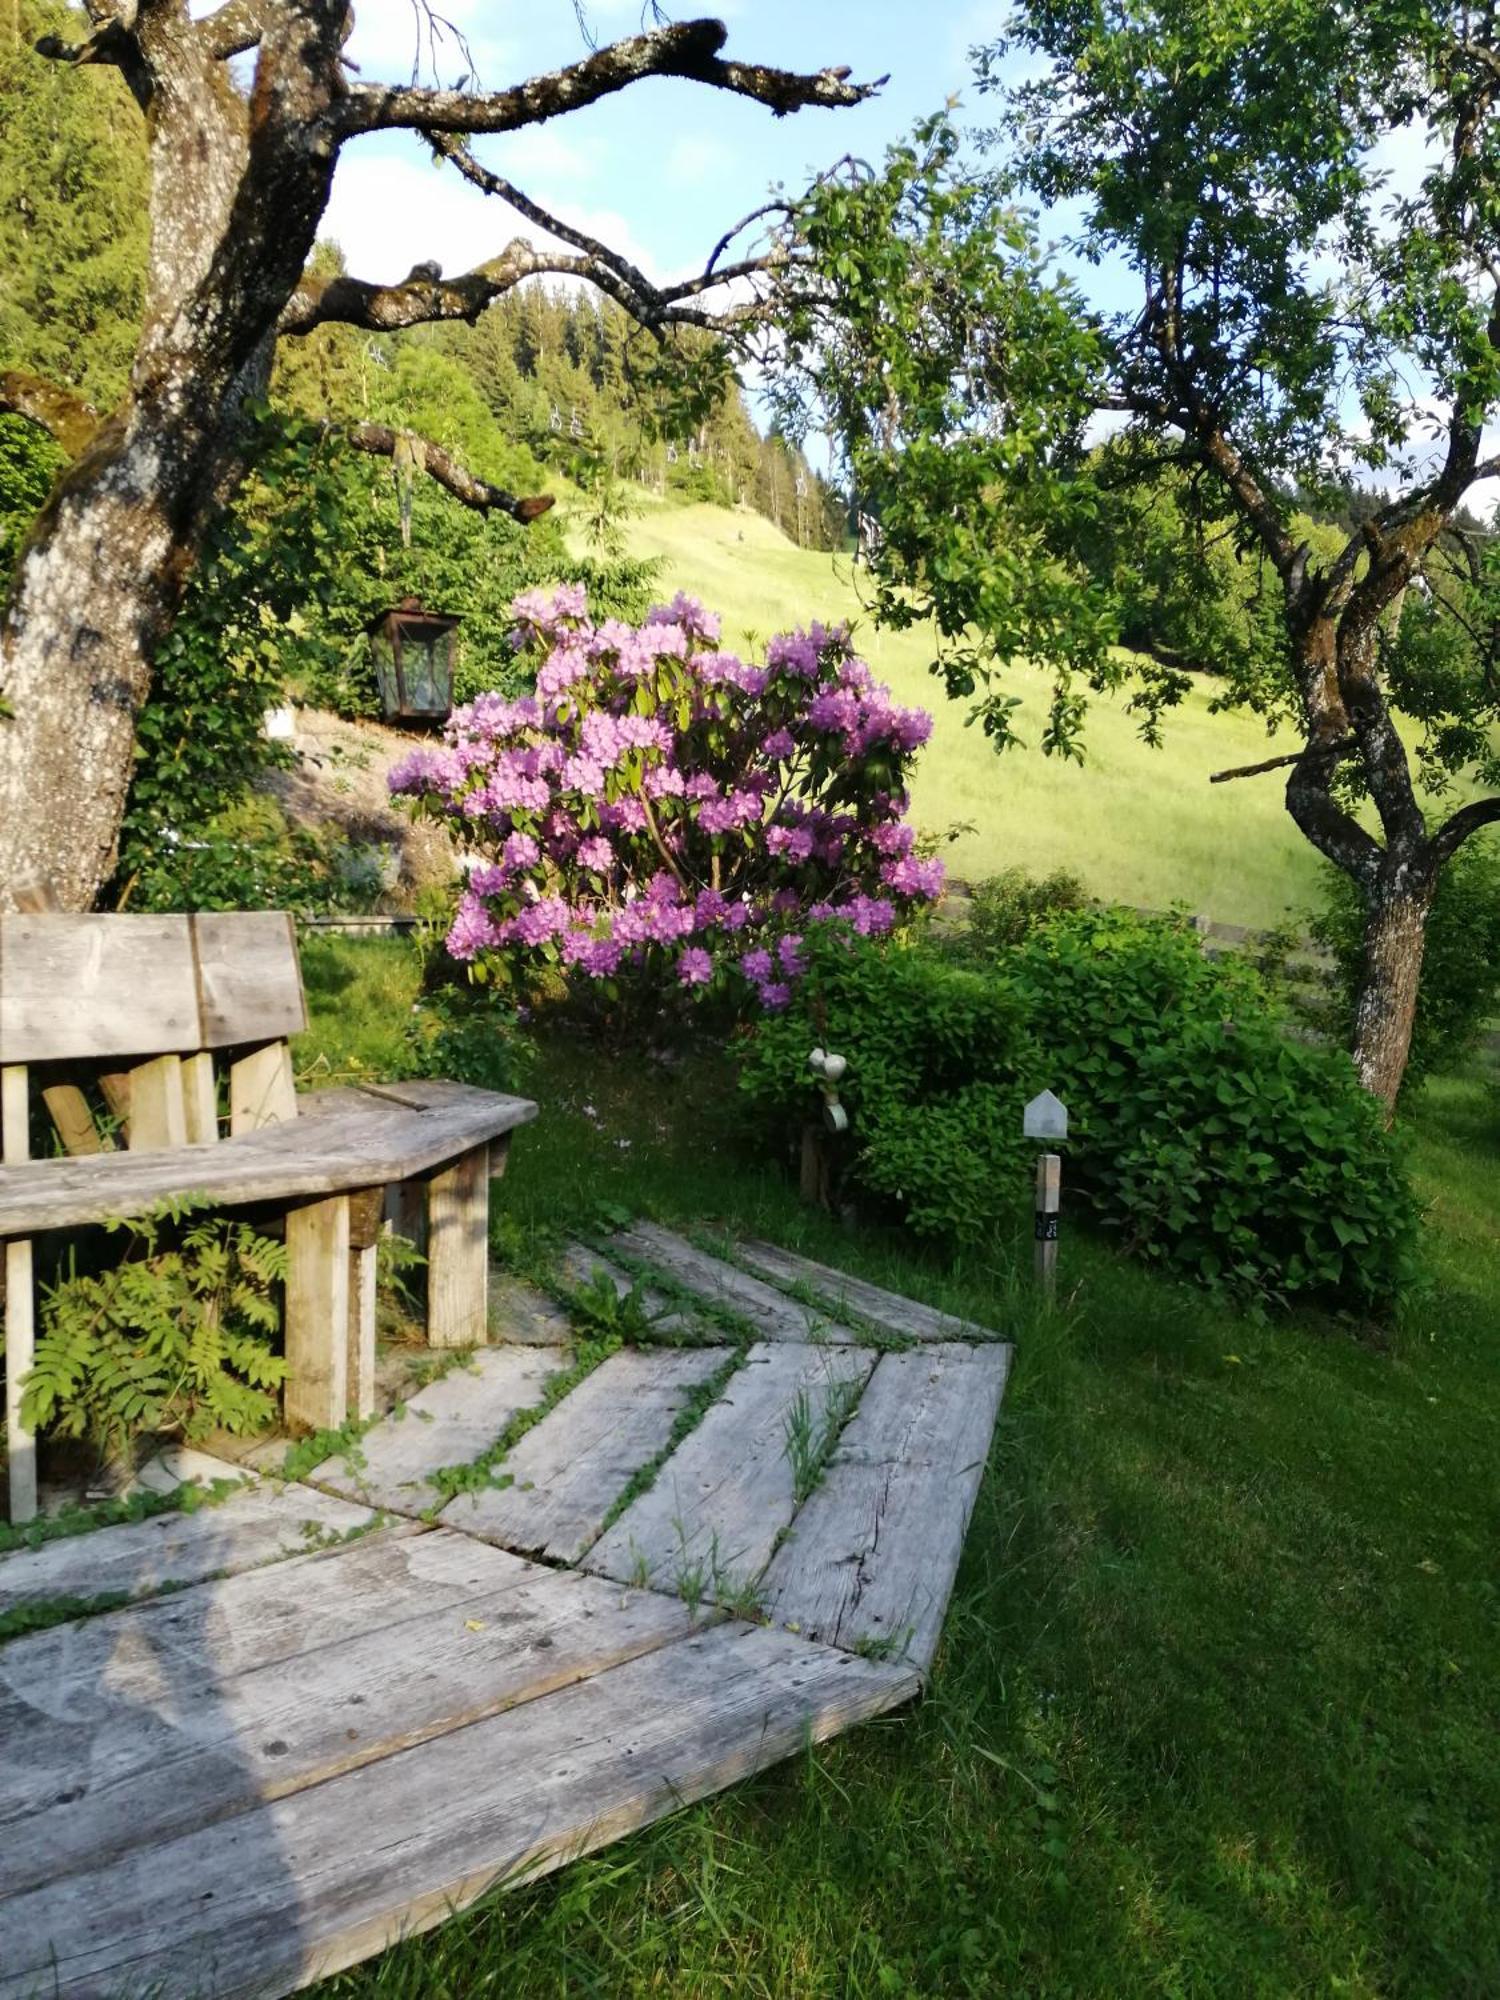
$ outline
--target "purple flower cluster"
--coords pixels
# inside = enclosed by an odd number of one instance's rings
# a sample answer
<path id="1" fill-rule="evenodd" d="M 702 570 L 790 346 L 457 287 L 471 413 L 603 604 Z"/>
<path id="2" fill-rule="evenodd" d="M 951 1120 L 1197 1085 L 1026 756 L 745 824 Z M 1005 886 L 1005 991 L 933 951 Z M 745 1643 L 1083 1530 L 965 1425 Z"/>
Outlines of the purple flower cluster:
<path id="1" fill-rule="evenodd" d="M 452 715 L 444 747 L 416 749 L 390 776 L 391 789 L 418 809 L 448 821 L 470 849 L 488 857 L 472 867 L 447 944 L 454 958 L 510 957 L 520 969 L 538 960 L 605 981 L 631 966 L 655 972 L 692 993 L 737 978 L 771 1011 L 785 1007 L 804 968 L 803 935 L 809 923 L 843 920 L 867 937 L 888 933 L 907 911 L 943 894 L 942 863 L 917 858 L 904 781 L 911 757 L 931 732 L 930 716 L 897 706 L 853 652 L 848 627 L 815 625 L 771 640 L 761 666 L 719 649 L 720 621 L 686 596 L 653 610 L 639 629 L 611 619 L 595 627 L 581 586 L 516 598 L 513 645 L 535 665 L 535 695 L 516 700 L 488 694 Z"/>

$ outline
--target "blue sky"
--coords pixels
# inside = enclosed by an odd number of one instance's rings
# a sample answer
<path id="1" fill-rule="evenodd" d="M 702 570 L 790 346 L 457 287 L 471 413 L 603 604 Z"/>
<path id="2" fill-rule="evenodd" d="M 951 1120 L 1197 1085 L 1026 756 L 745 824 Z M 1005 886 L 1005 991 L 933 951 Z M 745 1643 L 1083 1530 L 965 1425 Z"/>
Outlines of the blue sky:
<path id="1" fill-rule="evenodd" d="M 524 132 L 479 142 L 475 151 L 547 207 L 625 249 L 659 278 L 697 269 L 725 226 L 756 205 L 777 180 L 795 187 L 847 150 L 873 156 L 955 92 L 975 118 L 981 117 L 966 51 L 977 41 L 994 37 L 1008 10 L 1002 0 L 870 0 L 860 5 L 814 0 L 723 0 L 702 9 L 728 21 L 730 54 L 796 69 L 849 63 L 859 78 L 891 77 L 878 99 L 846 112 L 807 111 L 780 121 L 763 108 L 689 83 L 651 79 L 606 102 Z M 394 133 L 361 140 L 345 149 L 326 225 L 358 275 L 379 281 L 399 277 L 416 262 L 436 257 L 450 273 L 484 260 L 522 229 L 510 212 L 433 165 L 419 141 Z M 481 86 L 498 88 L 586 53 L 570 0 L 436 0 L 470 40 Z M 366 80 L 409 78 L 417 44 L 412 0 L 356 0 L 356 30 L 349 47 Z M 590 0 L 589 17 L 599 40 L 633 32 L 641 22 L 640 0 Z M 439 74 L 453 82 L 467 65 L 452 46 L 438 51 Z M 677 6 L 676 18 L 692 18 L 698 9 Z"/>

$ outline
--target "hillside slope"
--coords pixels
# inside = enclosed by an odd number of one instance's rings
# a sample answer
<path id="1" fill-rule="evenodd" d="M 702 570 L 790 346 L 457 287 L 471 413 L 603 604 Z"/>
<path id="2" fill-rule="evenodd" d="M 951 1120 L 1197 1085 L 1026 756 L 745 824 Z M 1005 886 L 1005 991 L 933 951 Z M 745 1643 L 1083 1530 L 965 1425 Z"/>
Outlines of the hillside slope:
<path id="1" fill-rule="evenodd" d="M 1098 701 L 1087 729 L 1087 764 L 1066 764 L 1033 748 L 998 755 L 927 670 L 932 651 L 926 633 L 884 634 L 864 620 L 860 644 L 872 667 L 907 701 L 927 707 L 935 715 L 934 737 L 918 762 L 913 808 L 923 828 L 939 831 L 964 820 L 974 826 L 947 853 L 954 871 L 972 879 L 1016 863 L 1035 873 L 1063 866 L 1077 871 L 1099 896 L 1158 908 L 1179 901 L 1222 921 L 1268 926 L 1315 896 L 1318 861 L 1286 813 L 1277 775 L 1210 787 L 1210 772 L 1271 757 L 1291 745 L 1249 718 L 1209 714 L 1211 683 L 1203 682 L 1169 721 L 1163 750 L 1144 747 L 1118 701 Z M 730 644 L 812 620 L 863 617 L 849 561 L 799 549 L 759 514 L 702 505 L 662 506 L 649 500 L 626 527 L 631 554 L 660 558 L 666 595 L 683 588 L 723 615 Z M 1030 745 L 1039 739 L 1047 689 L 1042 673 L 1018 669 L 1011 685 L 1024 698 L 1019 731 Z"/>

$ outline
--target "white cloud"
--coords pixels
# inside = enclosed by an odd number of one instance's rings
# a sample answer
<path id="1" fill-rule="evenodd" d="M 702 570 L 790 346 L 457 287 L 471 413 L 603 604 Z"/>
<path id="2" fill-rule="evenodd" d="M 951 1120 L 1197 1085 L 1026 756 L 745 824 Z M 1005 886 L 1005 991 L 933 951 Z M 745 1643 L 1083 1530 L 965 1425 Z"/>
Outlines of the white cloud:
<path id="1" fill-rule="evenodd" d="M 475 73 L 481 86 L 495 89 L 510 80 L 520 60 L 516 43 L 493 32 L 494 0 L 440 0 L 430 15 L 414 0 L 362 0 L 356 9 L 354 30 L 345 50 L 366 81 L 407 81 L 416 73 L 419 81 L 454 84 L 466 72 Z"/>
<path id="2" fill-rule="evenodd" d="M 606 159 L 607 148 L 597 136 L 564 136 L 553 123 L 523 128 L 491 146 L 487 162 L 539 199 L 548 199 L 547 191 L 554 183 L 587 181 L 595 177 Z"/>
<path id="3" fill-rule="evenodd" d="M 662 165 L 663 179 L 676 185 L 695 186 L 711 183 L 734 168 L 735 156 L 726 145 L 709 135 L 684 133 L 675 139 Z"/>
<path id="4" fill-rule="evenodd" d="M 340 159 L 322 233 L 340 243 L 352 273 L 376 283 L 397 281 L 418 262 L 435 261 L 451 276 L 489 259 L 517 236 L 540 242 L 543 235 L 502 202 L 475 189 L 450 168 L 433 167 L 416 146 L 396 153 L 388 142 L 350 147 Z M 623 253 L 655 279 L 661 275 L 651 252 L 635 237 L 626 219 L 611 210 L 555 201 L 548 203 L 562 219 Z"/>

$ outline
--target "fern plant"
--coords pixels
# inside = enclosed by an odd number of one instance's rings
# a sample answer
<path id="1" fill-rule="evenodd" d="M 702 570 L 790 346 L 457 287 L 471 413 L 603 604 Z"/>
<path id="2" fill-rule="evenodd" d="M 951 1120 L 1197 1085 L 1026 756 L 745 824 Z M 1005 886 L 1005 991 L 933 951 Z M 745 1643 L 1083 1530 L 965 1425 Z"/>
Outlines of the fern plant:
<path id="1" fill-rule="evenodd" d="M 188 1219 L 207 1204 L 187 1197 L 163 1203 L 142 1218 L 113 1220 L 104 1226 L 128 1239 L 124 1258 L 111 1269 L 80 1274 L 72 1261 L 67 1274 L 44 1291 L 35 1363 L 23 1390 L 23 1421 L 64 1437 L 88 1439 L 104 1453 L 113 1453 L 138 1434 L 169 1434 L 193 1443 L 218 1428 L 242 1436 L 268 1428 L 276 1415 L 276 1394 L 285 1376 L 277 1292 L 287 1276 L 285 1246 L 221 1215 Z"/>

